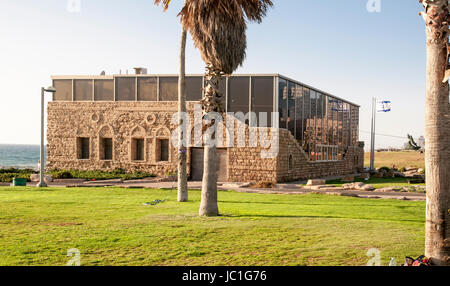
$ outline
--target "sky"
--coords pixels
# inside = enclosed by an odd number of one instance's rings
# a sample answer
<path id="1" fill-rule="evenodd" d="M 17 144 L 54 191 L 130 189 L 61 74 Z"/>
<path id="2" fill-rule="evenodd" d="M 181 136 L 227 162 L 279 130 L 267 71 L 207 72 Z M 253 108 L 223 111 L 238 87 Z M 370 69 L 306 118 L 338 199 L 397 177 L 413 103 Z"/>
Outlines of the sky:
<path id="1" fill-rule="evenodd" d="M 278 73 L 305 83 L 360 105 L 360 140 L 370 144 L 371 109 L 372 98 L 392 101 L 392 113 L 378 113 L 376 147 L 401 147 L 407 141 L 406 137 L 408 133 L 416 137 L 424 135 L 425 101 L 425 30 L 423 20 L 418 14 L 422 8 L 418 0 L 274 0 L 274 6 L 261 24 L 249 23 L 247 34 L 248 45 L 246 61 L 235 73 Z M 170 9 L 164 13 L 149 0 L 0 0 L 0 144 L 40 144 L 40 87 L 51 85 L 51 75 L 97 75 L 104 70 L 108 74 L 115 74 L 137 66 L 148 68 L 149 73 L 164 74 L 176 74 L 178 70 L 179 39 L 181 34 L 178 15 L 183 0 L 174 0 Z M 186 60 L 186 73 L 204 73 L 204 63 L 189 37 L 187 45 Z M 376 1 L 379 9 L 367 9 L 368 1 Z"/>

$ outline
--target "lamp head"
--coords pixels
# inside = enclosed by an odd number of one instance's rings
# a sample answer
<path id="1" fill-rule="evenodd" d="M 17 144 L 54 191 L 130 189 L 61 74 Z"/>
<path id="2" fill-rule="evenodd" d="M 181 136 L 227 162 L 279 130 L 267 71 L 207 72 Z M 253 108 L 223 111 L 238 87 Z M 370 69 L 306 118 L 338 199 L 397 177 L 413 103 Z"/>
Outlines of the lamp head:
<path id="1" fill-rule="evenodd" d="M 44 89 L 45 92 L 54 93 L 56 92 L 56 88 L 52 86 L 49 86 L 51 87 L 46 87 L 48 88 Z"/>

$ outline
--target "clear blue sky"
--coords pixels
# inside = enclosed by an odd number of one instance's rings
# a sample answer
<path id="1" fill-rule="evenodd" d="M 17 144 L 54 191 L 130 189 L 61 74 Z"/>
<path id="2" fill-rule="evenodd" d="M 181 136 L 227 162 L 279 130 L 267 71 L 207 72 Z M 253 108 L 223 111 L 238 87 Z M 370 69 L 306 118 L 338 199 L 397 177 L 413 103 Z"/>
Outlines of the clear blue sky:
<path id="1" fill-rule="evenodd" d="M 423 19 L 417 15 L 422 6 L 415 0 L 381 0 L 381 13 L 369 13 L 366 8 L 367 0 L 313 0 L 274 0 L 275 5 L 261 25 L 249 24 L 247 59 L 237 73 L 279 73 L 309 84 L 361 105 L 360 130 L 370 132 L 370 105 L 372 96 L 393 101 L 393 113 L 378 115 L 378 133 L 405 136 L 409 132 L 416 137 L 424 134 L 425 69 L 425 36 Z M 0 87 L 0 143 L 38 144 L 39 140 L 39 119 L 40 87 L 50 85 L 50 75 L 79 74 L 98 74 L 103 70 L 110 74 L 137 66 L 148 67 L 151 73 L 176 73 L 178 69 L 178 55 L 180 28 L 177 14 L 183 0 L 173 0 L 174 4 L 168 12 L 163 13 L 161 8 L 153 6 L 153 0 L 81 0 L 81 12 L 72 14 L 66 10 L 68 0 L 0 0 L 0 60 L 1 68 Z M 187 73 L 202 73 L 205 65 L 189 39 L 187 47 Z M 401 146 L 407 140 L 379 136 L 377 140 L 377 146 Z M 361 133 L 359 138 L 369 144 L 369 134 Z"/>

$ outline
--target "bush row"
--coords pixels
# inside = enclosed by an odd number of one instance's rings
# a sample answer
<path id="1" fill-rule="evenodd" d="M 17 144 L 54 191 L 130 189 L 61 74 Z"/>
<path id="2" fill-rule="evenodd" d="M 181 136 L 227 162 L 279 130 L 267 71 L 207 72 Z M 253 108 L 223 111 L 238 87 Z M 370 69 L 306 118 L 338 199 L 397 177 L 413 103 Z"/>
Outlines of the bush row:
<path id="1" fill-rule="evenodd" d="M 65 170 L 53 170 L 48 173 L 55 179 L 66 179 L 75 178 L 91 180 L 97 180 L 118 179 L 129 180 L 136 179 L 140 179 L 150 177 L 155 177 L 155 175 L 149 173 L 141 172 L 128 173 L 122 169 L 116 169 L 110 172 L 106 171 L 102 171 L 98 170 L 94 171 Z"/>

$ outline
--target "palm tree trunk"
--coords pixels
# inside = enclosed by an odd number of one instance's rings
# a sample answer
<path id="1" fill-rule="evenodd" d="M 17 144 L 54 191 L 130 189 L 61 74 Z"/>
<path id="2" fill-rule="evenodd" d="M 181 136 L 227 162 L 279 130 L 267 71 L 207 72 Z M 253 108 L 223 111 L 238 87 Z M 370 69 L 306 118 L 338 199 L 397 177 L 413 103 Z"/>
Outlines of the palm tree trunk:
<path id="1" fill-rule="evenodd" d="M 215 145 L 210 142 L 205 142 L 204 155 L 204 168 L 202 186 L 202 190 L 201 203 L 199 213 L 200 216 L 218 216 L 219 214 L 217 200 L 217 149 Z M 220 108 L 219 82 L 221 77 L 221 72 L 213 68 L 209 65 L 207 65 L 205 78 L 206 84 L 205 91 L 205 95 L 202 101 L 202 105 L 204 114 L 207 114 L 211 112 L 218 112 Z M 206 127 L 210 127 L 213 123 L 212 123 Z"/>
<path id="2" fill-rule="evenodd" d="M 427 196 L 426 221 L 426 256 L 430 258 L 435 265 L 445 265 L 450 263 L 450 221 L 449 217 L 450 203 L 450 136 L 449 103 L 449 86 L 447 81 L 443 81 L 448 60 L 447 50 L 449 13 L 447 0 L 423 0 L 425 11 L 422 15 L 426 23 L 427 54 L 426 91 L 426 170 Z"/>
<path id="3" fill-rule="evenodd" d="M 178 135 L 178 144 L 179 148 L 178 153 L 178 202 L 187 202 L 188 200 L 187 168 L 187 141 L 183 139 L 183 133 L 180 127 Z M 181 36 L 180 59 L 179 89 L 178 100 L 178 111 L 179 115 L 178 120 L 180 124 L 183 119 L 183 114 L 186 114 L 186 93 L 185 70 L 185 55 L 186 43 L 187 31 L 183 28 Z M 184 135 L 186 137 L 186 132 L 189 132 L 189 130 L 185 130 Z"/>

